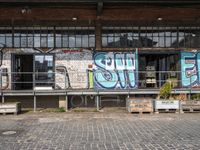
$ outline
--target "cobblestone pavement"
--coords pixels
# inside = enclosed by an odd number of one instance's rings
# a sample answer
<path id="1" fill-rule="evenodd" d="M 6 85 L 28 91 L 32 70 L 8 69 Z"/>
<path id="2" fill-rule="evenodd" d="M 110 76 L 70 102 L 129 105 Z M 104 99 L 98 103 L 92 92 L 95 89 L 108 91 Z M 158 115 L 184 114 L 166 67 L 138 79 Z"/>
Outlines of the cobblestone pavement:
<path id="1" fill-rule="evenodd" d="M 122 150 L 131 149 L 155 149 L 159 150 L 166 149 L 200 149 L 200 114 L 159 114 L 155 115 L 147 114 L 139 115 L 123 113 L 50 113 L 33 113 L 29 114 L 24 114 L 17 116 L 10 115 L 0 116 L 0 150 L 21 150 L 25 149 L 32 150 L 30 149 L 38 150 L 42 149 L 55 150 L 70 149 L 77 150 L 81 149 L 88 150 L 95 150 L 112 149 L 116 150 L 120 149 Z M 16 134 L 10 135 L 4 135 L 3 132 L 12 130 L 12 131 L 16 131 Z"/>

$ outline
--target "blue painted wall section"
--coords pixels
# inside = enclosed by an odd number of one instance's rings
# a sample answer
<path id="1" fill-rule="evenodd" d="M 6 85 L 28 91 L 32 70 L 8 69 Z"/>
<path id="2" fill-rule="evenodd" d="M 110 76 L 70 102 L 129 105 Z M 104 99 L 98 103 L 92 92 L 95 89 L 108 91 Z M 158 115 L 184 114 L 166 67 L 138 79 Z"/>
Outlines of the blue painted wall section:
<path id="1" fill-rule="evenodd" d="M 131 52 L 98 52 L 94 54 L 94 71 L 93 69 L 94 75 L 94 88 L 97 89 L 133 89 L 137 88 L 137 81 L 138 77 L 137 70 L 137 53 L 138 52 L 135 51 Z"/>
<path id="2" fill-rule="evenodd" d="M 195 87 L 200 86 L 200 52 L 181 52 L 181 72 L 182 86 L 185 87 L 191 87 L 189 86 Z"/>

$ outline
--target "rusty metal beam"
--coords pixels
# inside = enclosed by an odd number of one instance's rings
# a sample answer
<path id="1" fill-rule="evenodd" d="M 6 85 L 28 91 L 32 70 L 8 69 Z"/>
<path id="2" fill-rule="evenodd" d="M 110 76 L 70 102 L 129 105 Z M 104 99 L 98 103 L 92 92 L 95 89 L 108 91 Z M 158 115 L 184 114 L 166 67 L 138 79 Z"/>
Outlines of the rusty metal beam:
<path id="1" fill-rule="evenodd" d="M 147 4 L 158 3 L 162 4 L 163 3 L 167 4 L 188 3 L 188 4 L 195 3 L 200 3 L 199 0 L 101 0 L 102 1 L 100 2 L 107 3 L 136 3 L 141 4 L 142 2 L 142 4 L 146 3 Z M 28 0 L 0 0 L 0 3 L 30 3 L 28 4 L 33 3 L 98 3 L 100 0 L 30 0 L 32 1 Z"/>

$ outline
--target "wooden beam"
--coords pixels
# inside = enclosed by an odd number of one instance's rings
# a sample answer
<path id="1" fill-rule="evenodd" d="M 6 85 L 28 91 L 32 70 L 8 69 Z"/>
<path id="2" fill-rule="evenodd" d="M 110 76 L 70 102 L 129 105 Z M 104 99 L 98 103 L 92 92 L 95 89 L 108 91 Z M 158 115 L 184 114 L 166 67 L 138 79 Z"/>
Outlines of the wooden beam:
<path id="1" fill-rule="evenodd" d="M 96 49 L 97 50 L 101 50 L 102 44 L 101 34 L 102 30 L 101 24 L 97 19 L 96 24 L 95 35 L 95 39 L 96 47 L 95 45 Z"/>

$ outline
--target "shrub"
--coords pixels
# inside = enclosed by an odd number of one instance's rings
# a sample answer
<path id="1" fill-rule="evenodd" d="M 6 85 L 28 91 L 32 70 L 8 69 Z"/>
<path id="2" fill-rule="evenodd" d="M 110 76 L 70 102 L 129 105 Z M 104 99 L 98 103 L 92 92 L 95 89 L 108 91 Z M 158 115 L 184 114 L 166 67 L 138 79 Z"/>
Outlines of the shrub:
<path id="1" fill-rule="evenodd" d="M 63 107 L 59 107 L 61 108 L 57 108 L 56 112 L 65 112 L 65 108 Z"/>
<path id="2" fill-rule="evenodd" d="M 191 99 L 194 100 L 200 100 L 200 94 L 192 94 Z"/>
<path id="3" fill-rule="evenodd" d="M 171 82 L 167 82 L 164 84 L 163 85 L 160 89 L 160 94 L 159 92 L 160 98 L 168 99 L 169 97 L 170 99 L 172 88 Z"/>

